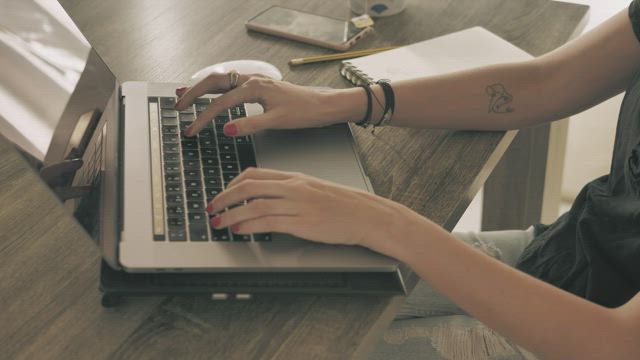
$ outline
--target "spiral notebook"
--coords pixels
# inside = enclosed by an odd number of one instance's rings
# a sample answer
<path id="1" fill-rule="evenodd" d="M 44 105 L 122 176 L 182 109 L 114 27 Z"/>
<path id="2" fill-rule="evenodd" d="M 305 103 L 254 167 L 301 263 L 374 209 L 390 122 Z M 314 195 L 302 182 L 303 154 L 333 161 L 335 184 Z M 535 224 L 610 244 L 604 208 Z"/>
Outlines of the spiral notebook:
<path id="1" fill-rule="evenodd" d="M 468 29 L 410 45 L 363 57 L 343 61 L 340 70 L 340 74 L 355 85 L 373 82 L 380 79 L 386 79 L 394 81 L 458 71 L 489 65 L 508 62 L 525 61 L 533 57 L 529 54 L 496 35 L 481 27 L 474 27 Z"/>

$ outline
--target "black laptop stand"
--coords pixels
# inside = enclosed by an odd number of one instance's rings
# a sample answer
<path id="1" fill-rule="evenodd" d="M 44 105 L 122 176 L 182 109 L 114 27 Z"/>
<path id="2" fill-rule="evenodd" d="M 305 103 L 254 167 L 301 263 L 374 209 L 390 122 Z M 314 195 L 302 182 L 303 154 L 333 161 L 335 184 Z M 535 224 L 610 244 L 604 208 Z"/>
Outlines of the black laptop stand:
<path id="1" fill-rule="evenodd" d="M 100 270 L 100 289 L 103 294 L 102 305 L 107 308 L 117 306 L 127 297 L 134 296 L 182 295 L 201 296 L 214 300 L 247 300 L 255 296 L 268 294 L 272 295 L 299 294 L 346 295 L 396 295 L 405 293 L 403 283 L 399 273 L 394 272 L 384 273 L 358 272 L 359 273 L 321 272 L 304 273 L 298 272 L 218 273 L 129 273 L 113 269 L 103 261 Z"/>

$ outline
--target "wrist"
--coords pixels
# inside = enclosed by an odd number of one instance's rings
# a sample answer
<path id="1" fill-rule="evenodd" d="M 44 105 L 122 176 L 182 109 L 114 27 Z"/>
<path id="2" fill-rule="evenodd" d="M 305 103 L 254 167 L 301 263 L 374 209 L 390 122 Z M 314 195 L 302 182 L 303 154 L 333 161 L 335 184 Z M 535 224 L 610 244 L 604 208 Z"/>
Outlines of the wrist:
<path id="1" fill-rule="evenodd" d="M 329 121 L 333 123 L 352 122 L 357 122 L 362 120 L 365 115 L 367 106 L 367 100 L 365 90 L 361 88 L 357 87 L 356 88 L 342 89 L 333 91 L 327 94 L 327 104 L 329 104 L 330 112 L 330 117 Z"/>
<path id="2" fill-rule="evenodd" d="M 377 218 L 386 220 L 376 222 L 377 226 L 371 227 L 370 236 L 366 237 L 366 244 L 362 244 L 374 251 L 384 254 L 404 262 L 411 251 L 410 246 L 411 240 L 424 231 L 424 222 L 429 221 L 405 206 L 386 199 L 390 203 Z"/>
<path id="3" fill-rule="evenodd" d="M 358 122 L 364 119 L 367 108 L 367 96 L 365 90 L 360 87 L 355 87 L 346 89 L 336 90 L 326 94 L 327 98 L 327 102 L 330 106 L 329 123 L 354 122 Z M 373 93 L 371 108 L 372 106 L 371 116 L 369 120 L 374 124 L 378 122 L 382 116 L 384 111 L 384 93 L 379 85 L 372 85 L 371 89 Z"/>

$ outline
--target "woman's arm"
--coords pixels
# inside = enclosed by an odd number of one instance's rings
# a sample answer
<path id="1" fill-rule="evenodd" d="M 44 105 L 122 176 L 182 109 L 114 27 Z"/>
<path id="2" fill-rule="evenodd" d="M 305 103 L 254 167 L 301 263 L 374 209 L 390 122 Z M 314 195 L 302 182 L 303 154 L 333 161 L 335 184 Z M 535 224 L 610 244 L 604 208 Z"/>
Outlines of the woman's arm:
<path id="1" fill-rule="evenodd" d="M 396 98 L 396 110 L 392 122 L 394 126 L 492 130 L 521 128 L 560 119 L 588 108 L 624 90 L 636 70 L 640 69 L 640 48 L 625 9 L 591 32 L 546 55 L 530 61 L 492 66 L 437 76 L 393 82 Z M 363 89 L 357 88 L 323 91 L 257 77 L 241 76 L 238 88 L 228 91 L 229 81 L 225 74 L 214 74 L 189 89 L 177 91 L 180 97 L 176 109 L 182 109 L 192 103 L 195 98 L 209 92 L 228 92 L 214 101 L 206 111 L 197 118 L 190 133 L 196 133 L 218 113 L 229 107 L 241 102 L 260 102 L 266 110 L 264 114 L 232 121 L 225 129 L 229 135 L 244 135 L 268 128 L 291 128 L 317 126 L 340 122 L 361 120 L 365 113 L 366 97 Z M 382 109 L 374 103 L 372 118 L 374 122 L 381 117 Z M 376 85 L 372 87 L 380 99 L 384 98 L 381 88 Z"/>
<path id="2" fill-rule="evenodd" d="M 619 309 L 608 309 L 589 302 L 525 274 L 490 257 L 459 240 L 429 220 L 401 205 L 374 195 L 299 174 L 260 169 L 249 169 L 232 181 L 227 190 L 216 197 L 207 208 L 210 213 L 219 213 L 211 220 L 214 228 L 231 227 L 232 231 L 241 234 L 271 232 L 285 232 L 310 240 L 340 244 L 361 245 L 398 259 L 407 264 L 424 279 L 469 313 L 500 333 L 546 359 L 640 359 L 640 295 Z M 247 204 L 219 214 L 226 208 L 245 200 L 251 201 Z"/>
<path id="3" fill-rule="evenodd" d="M 636 70 L 640 69 L 640 45 L 634 33 L 626 10 L 619 13 L 589 33 L 548 54 L 530 61 L 492 66 L 438 76 L 396 82 L 392 83 L 396 94 L 396 110 L 392 125 L 409 127 L 448 128 L 490 130 L 515 129 L 561 119 L 584 110 L 617 94 L 627 87 Z"/>

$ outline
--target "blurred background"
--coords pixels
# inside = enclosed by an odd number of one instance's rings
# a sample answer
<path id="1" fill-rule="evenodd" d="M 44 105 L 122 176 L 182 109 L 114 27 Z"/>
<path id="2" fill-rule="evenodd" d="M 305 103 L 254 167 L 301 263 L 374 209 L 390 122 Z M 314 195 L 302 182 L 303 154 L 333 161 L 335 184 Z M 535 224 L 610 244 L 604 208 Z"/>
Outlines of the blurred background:
<path id="1" fill-rule="evenodd" d="M 562 174 L 561 199 L 559 215 L 567 211 L 578 193 L 586 183 L 609 172 L 610 165 L 618 114 L 624 93 L 570 118 L 569 122 L 564 167 Z M 590 5 L 590 10 L 586 25 L 582 33 L 586 33 L 610 17 L 626 8 L 632 0 L 567 0 L 563 2 Z M 482 191 L 476 197 L 456 227 L 454 231 L 479 231 L 481 227 L 482 205 Z"/>

